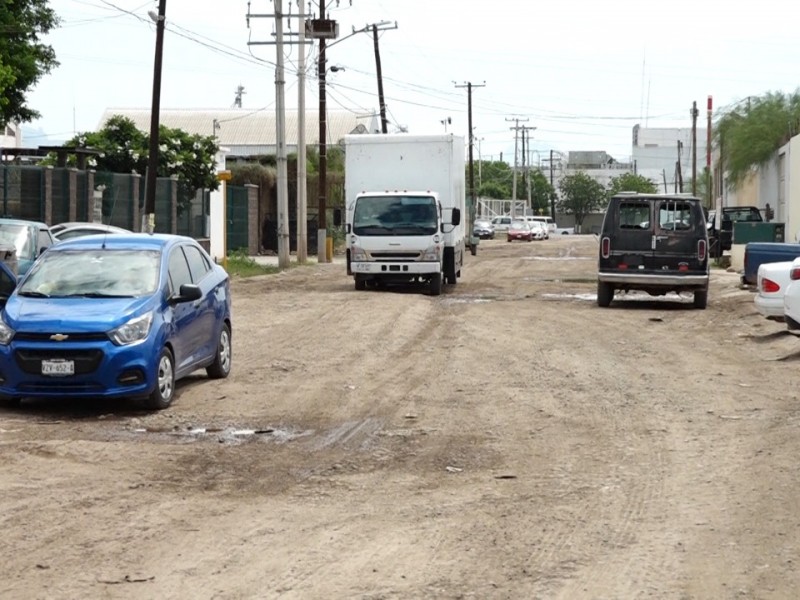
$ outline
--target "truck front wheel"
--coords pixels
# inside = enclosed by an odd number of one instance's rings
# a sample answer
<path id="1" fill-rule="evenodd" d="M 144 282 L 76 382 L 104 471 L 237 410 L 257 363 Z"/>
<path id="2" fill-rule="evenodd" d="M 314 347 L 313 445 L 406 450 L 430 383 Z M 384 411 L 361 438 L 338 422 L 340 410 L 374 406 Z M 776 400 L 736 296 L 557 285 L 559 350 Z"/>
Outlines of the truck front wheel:
<path id="1" fill-rule="evenodd" d="M 363 277 L 359 275 L 355 275 L 355 290 L 358 291 L 362 291 L 366 289 L 366 281 Z"/>
<path id="2" fill-rule="evenodd" d="M 429 293 L 433 296 L 437 296 L 441 294 L 442 288 L 442 273 L 432 275 L 429 281 Z"/>

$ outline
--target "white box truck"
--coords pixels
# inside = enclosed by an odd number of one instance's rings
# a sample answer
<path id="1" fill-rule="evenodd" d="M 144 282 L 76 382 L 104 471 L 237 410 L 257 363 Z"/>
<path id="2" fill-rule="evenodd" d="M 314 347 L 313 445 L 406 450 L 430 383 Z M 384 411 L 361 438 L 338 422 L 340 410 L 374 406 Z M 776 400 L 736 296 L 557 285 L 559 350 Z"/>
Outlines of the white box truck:
<path id="1" fill-rule="evenodd" d="M 438 135 L 400 134 L 354 134 L 345 136 L 345 191 L 347 247 L 347 272 L 354 277 L 356 291 L 370 286 L 381 287 L 389 283 L 421 282 L 427 284 L 430 295 L 440 295 L 443 283 L 454 284 L 461 275 L 469 234 L 463 221 L 466 217 L 464 139 L 450 134 Z"/>

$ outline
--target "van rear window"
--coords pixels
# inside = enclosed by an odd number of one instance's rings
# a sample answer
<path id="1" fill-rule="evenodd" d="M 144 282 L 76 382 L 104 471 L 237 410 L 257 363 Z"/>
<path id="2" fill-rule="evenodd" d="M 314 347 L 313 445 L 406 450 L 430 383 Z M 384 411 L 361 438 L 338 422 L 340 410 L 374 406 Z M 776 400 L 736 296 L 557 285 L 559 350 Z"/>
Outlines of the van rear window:
<path id="1" fill-rule="evenodd" d="M 619 205 L 619 227 L 623 229 L 645 229 L 649 227 L 650 215 L 650 204 L 645 202 L 622 201 Z"/>
<path id="2" fill-rule="evenodd" d="M 662 202 L 659 208 L 659 218 L 658 220 L 660 228 L 668 230 L 688 230 L 694 227 L 693 213 L 691 204 L 684 202 Z"/>

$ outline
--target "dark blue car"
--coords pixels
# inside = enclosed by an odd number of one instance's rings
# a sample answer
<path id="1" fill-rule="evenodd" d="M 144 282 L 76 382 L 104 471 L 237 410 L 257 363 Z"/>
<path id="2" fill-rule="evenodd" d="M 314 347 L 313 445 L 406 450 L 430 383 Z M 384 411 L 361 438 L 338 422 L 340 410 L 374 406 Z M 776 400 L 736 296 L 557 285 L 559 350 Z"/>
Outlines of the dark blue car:
<path id="1" fill-rule="evenodd" d="M 150 409 L 164 409 L 173 402 L 176 380 L 204 367 L 211 378 L 227 378 L 231 368 L 231 300 L 227 271 L 212 261 L 196 240 L 181 236 L 133 233 L 78 238 L 53 245 L 36 263 L 8 297 L 0 317 L 0 397 L 8 402 L 27 397 L 142 397 Z M 12 289 L 14 279 L 5 268 L 0 278 L 0 296 Z"/>

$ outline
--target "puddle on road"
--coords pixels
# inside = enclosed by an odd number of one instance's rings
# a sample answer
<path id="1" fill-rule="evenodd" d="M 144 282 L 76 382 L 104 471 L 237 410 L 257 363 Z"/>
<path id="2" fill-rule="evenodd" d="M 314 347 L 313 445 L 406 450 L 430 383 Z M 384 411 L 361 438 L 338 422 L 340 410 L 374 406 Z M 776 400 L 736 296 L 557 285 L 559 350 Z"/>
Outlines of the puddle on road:
<path id="1" fill-rule="evenodd" d="M 543 256 L 528 256 L 524 257 L 520 257 L 524 260 L 547 261 L 565 261 L 588 260 L 596 260 L 596 257 L 576 256 L 557 256 L 553 257 Z"/>
<path id="2" fill-rule="evenodd" d="M 277 443 L 283 443 L 307 436 L 313 433 L 312 431 L 296 431 L 287 429 L 267 427 L 263 428 L 213 427 L 191 427 L 184 429 L 149 427 L 140 427 L 127 430 L 124 435 L 147 439 L 153 441 L 175 443 L 191 443 L 201 441 L 215 440 L 220 443 L 231 444 L 241 443 L 255 439 L 262 439 Z"/>
<path id="3" fill-rule="evenodd" d="M 465 295 L 461 296 L 453 296 L 442 298 L 442 304 L 476 304 L 494 302 L 498 298 L 478 295 Z"/>
<path id="4" fill-rule="evenodd" d="M 617 295 L 614 299 L 626 302 L 635 301 L 654 301 L 658 302 L 663 301 L 684 301 L 692 299 L 692 295 L 680 295 L 672 293 L 662 296 L 651 296 L 647 294 L 630 293 Z M 597 298 L 596 293 L 583 293 L 567 294 L 545 293 L 540 296 L 548 300 L 575 300 L 596 302 Z"/>

